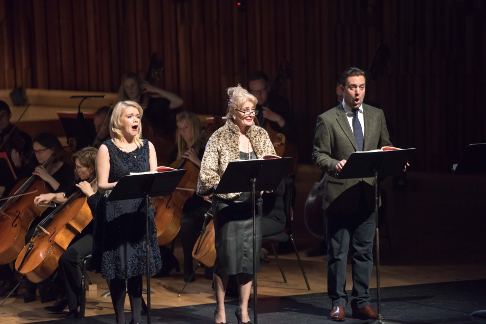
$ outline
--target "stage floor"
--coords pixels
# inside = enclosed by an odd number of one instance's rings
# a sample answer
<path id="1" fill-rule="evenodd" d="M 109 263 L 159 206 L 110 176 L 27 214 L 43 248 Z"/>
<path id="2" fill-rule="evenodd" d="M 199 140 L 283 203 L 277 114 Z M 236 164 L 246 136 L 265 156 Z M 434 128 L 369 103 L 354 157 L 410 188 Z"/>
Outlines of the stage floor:
<path id="1" fill-rule="evenodd" d="M 382 265 L 382 311 L 386 318 L 406 323 L 486 323 L 486 319 L 471 317 L 467 314 L 475 310 L 486 309 L 486 264 L 434 264 Z M 302 258 L 312 291 L 308 292 L 294 253 L 280 256 L 288 283 L 284 283 L 274 257 L 269 257 L 270 263 L 262 265 L 262 270 L 258 277 L 259 323 L 329 323 L 330 300 L 327 296 L 326 269 L 325 257 Z M 184 284 L 181 274 L 172 273 L 170 277 L 151 280 L 152 300 L 152 323 L 212 323 L 215 299 L 210 281 L 203 278 L 203 271 L 199 268 L 196 282 L 189 284 L 180 298 L 176 297 Z M 75 319 L 63 319 L 67 313 L 59 314 L 51 314 L 45 311 L 43 307 L 52 305 L 52 302 L 42 304 L 39 300 L 27 304 L 23 303 L 22 286 L 18 296 L 10 298 L 0 310 L 0 323 L 72 323 Z M 99 297 L 102 293 L 108 290 L 106 282 L 97 274 L 90 274 L 91 280 L 99 286 L 97 290 L 87 292 L 86 318 L 83 323 L 113 323 L 115 319 L 110 297 Z M 227 297 L 227 323 L 237 323 L 233 313 L 237 303 L 235 297 Z M 351 270 L 348 263 L 347 289 L 352 289 Z M 372 289 L 372 305 L 376 308 L 376 290 Z M 364 323 L 364 321 L 347 318 L 347 323 Z M 130 307 L 127 297 L 124 309 L 129 313 Z M 376 287 L 374 272 L 370 287 Z M 345 315 L 350 316 L 351 310 L 348 305 Z M 182 252 L 176 247 L 176 256 Z M 127 321 L 132 317 L 127 312 Z"/>

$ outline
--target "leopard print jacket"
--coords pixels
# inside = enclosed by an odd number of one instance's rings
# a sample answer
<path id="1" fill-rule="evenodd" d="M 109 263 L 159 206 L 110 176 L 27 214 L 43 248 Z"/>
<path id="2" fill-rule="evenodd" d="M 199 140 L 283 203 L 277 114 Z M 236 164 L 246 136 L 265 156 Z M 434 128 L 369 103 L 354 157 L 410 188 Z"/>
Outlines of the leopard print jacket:
<path id="1" fill-rule="evenodd" d="M 228 163 L 239 159 L 239 137 L 240 133 L 239 128 L 229 117 L 224 126 L 215 131 L 210 138 L 206 146 L 205 153 L 202 160 L 197 187 L 197 194 L 201 196 L 211 194 L 215 183 L 220 180 L 228 165 Z M 260 159 L 266 155 L 276 155 L 275 149 L 266 130 L 253 124 L 247 131 L 247 135 L 252 145 L 256 155 Z M 232 193 L 228 194 L 221 194 L 217 195 L 219 198 L 231 200 L 235 199 L 241 195 L 241 193 Z"/>

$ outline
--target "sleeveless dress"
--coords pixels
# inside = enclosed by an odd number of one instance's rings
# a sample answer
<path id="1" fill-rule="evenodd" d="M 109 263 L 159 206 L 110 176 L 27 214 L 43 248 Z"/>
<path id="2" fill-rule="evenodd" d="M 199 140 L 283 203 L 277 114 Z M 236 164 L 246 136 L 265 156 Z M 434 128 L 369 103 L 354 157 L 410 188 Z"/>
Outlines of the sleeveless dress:
<path id="1" fill-rule="evenodd" d="M 126 279 L 136 276 L 146 275 L 146 248 L 145 211 L 146 206 L 144 198 L 116 201 L 108 201 L 103 194 L 98 203 L 94 228 L 93 259 L 91 263 L 91 269 L 101 273 L 103 278 L 109 279 L 117 278 Z M 131 152 L 125 152 L 119 149 L 110 139 L 102 143 L 108 148 L 110 159 L 109 183 L 116 182 L 123 176 L 127 175 L 131 172 L 142 172 L 150 170 L 149 157 L 149 147 L 148 140 L 143 139 L 143 146 L 138 148 Z M 150 255 L 150 272 L 152 276 L 156 273 L 156 269 L 161 267 L 161 260 L 154 218 L 154 210 L 149 207 Z"/>

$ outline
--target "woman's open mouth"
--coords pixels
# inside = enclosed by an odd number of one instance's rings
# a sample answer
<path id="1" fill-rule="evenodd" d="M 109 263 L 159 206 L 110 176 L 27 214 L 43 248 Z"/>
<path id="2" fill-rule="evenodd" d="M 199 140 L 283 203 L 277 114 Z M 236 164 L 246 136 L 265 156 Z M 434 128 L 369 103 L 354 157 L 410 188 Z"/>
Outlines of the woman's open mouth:
<path id="1" fill-rule="evenodd" d="M 132 130 L 137 131 L 138 129 L 138 125 L 133 125 L 132 128 Z"/>

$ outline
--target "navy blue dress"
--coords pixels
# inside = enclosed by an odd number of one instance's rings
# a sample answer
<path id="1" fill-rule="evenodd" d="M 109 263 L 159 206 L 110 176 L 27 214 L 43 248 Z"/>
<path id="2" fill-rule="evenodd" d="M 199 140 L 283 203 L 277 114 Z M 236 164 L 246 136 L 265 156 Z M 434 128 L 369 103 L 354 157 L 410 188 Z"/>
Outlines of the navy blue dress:
<path id="1" fill-rule="evenodd" d="M 94 229 L 93 258 L 91 268 L 97 272 L 101 272 L 103 278 L 108 279 L 118 278 L 125 279 L 146 274 L 146 251 L 145 210 L 146 206 L 144 198 L 118 201 L 108 201 L 103 194 L 98 203 Z M 148 140 L 143 140 L 143 146 L 138 148 L 131 152 L 125 152 L 119 149 L 110 139 L 102 143 L 108 148 L 110 159 L 109 183 L 116 182 L 123 176 L 127 175 L 131 172 L 141 172 L 150 170 L 149 157 L 149 147 Z M 152 276 L 156 273 L 156 269 L 161 267 L 161 260 L 154 218 L 154 210 L 149 207 L 150 255 L 150 272 Z"/>

